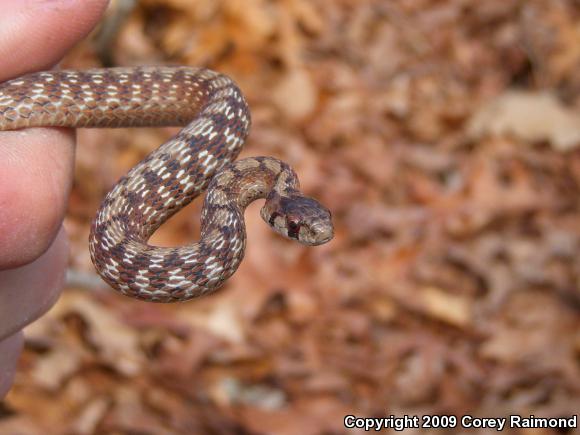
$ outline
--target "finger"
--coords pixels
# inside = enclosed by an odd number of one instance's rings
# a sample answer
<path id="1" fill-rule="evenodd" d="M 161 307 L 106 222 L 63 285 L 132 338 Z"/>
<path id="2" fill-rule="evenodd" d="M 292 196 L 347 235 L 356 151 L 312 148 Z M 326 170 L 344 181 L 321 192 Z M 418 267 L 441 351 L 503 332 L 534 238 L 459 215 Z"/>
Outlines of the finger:
<path id="1" fill-rule="evenodd" d="M 16 267 L 30 262 L 46 251 L 54 239 L 63 218 L 72 177 L 74 153 L 72 132 L 62 129 L 31 129 L 21 131 L 0 133 L 0 269 Z M 5 0 L 0 2 L 0 81 L 34 70 L 48 68 L 60 60 L 64 53 L 89 32 L 97 22 L 105 8 L 107 0 L 99 0 Z"/>
<path id="2" fill-rule="evenodd" d="M 23 346 L 23 334 L 20 332 L 0 341 L 0 403 L 12 385 L 17 366 L 18 358 Z"/>
<path id="3" fill-rule="evenodd" d="M 108 0 L 2 0 L 0 4 L 0 57 L 2 64 L 0 71 L 0 77 L 1 81 L 32 71 L 50 68 L 56 63 L 79 41 L 87 35 L 99 20 L 107 5 Z"/>
<path id="4" fill-rule="evenodd" d="M 63 283 L 68 255 L 68 245 L 65 232 L 62 228 L 55 241 L 46 252 L 33 262 L 21 267 L 0 272 L 0 340 L 10 336 L 41 316 L 52 306 L 59 296 Z"/>

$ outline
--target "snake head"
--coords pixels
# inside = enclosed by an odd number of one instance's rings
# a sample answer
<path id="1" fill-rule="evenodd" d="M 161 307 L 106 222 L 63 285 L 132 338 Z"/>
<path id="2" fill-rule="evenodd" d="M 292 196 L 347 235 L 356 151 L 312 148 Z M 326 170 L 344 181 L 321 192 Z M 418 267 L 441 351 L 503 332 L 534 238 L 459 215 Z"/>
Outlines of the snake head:
<path id="1" fill-rule="evenodd" d="M 261 211 L 262 218 L 277 232 L 287 238 L 299 241 L 300 243 L 311 246 L 323 244 L 331 240 L 334 233 L 330 211 L 314 199 L 297 194 L 287 197 L 269 197 Z"/>

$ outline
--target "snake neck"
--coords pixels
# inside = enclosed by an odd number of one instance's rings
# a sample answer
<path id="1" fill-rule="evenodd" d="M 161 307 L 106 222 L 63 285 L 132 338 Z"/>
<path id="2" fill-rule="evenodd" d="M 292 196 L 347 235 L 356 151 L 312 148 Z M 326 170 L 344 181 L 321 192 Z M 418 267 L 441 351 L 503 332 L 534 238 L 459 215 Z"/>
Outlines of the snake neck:
<path id="1" fill-rule="evenodd" d="M 249 204 L 258 199 L 267 199 L 264 209 L 268 210 L 284 198 L 296 192 L 299 186 L 297 177 L 293 170 L 286 164 L 274 158 L 268 157 L 253 157 L 234 162 L 215 177 L 208 189 L 202 216 L 202 239 L 207 235 L 218 232 L 222 233 L 236 231 L 245 235 L 243 213 Z"/>

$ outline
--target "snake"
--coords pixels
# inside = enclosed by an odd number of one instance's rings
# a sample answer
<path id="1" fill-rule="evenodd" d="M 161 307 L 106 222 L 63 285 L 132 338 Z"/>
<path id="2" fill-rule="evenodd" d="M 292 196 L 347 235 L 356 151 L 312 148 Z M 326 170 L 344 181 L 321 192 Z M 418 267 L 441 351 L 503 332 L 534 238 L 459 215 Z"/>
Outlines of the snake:
<path id="1" fill-rule="evenodd" d="M 158 302 L 185 301 L 214 292 L 236 271 L 244 255 L 247 239 L 244 218 L 244 209 L 256 199 L 266 199 L 259 215 L 276 233 L 310 247 L 329 242 L 335 235 L 330 211 L 319 202 L 301 192 L 297 175 L 288 164 L 274 157 L 262 156 L 236 160 L 249 132 L 251 121 L 249 107 L 238 86 L 226 75 L 209 69 L 184 66 L 141 66 L 77 70 L 55 70 L 30 73 L 0 84 L 0 131 L 37 127 L 104 128 L 178 126 L 184 128 L 149 154 L 116 183 L 105 197 L 92 223 L 89 238 L 90 257 L 98 273 L 111 287 L 125 295 L 145 301 Z M 182 246 L 162 247 L 148 244 L 149 237 L 169 218 L 205 191 L 199 241 Z"/>

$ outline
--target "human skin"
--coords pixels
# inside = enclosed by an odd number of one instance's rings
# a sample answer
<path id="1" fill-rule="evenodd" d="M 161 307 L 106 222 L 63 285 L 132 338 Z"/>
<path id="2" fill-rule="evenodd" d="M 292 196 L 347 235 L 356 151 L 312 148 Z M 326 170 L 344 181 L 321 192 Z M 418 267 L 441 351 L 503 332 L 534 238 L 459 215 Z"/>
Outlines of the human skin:
<path id="1" fill-rule="evenodd" d="M 0 132 L 0 400 L 4 397 L 12 383 L 17 362 L 22 346 L 22 328 L 42 316 L 57 300 L 62 286 L 68 254 L 68 246 L 62 223 L 72 182 L 74 153 L 74 132 L 68 129 L 37 128 L 19 131 Z M 34 71 L 50 69 L 57 64 L 67 51 L 90 32 L 103 14 L 108 0 L 0 0 L 0 82 Z"/>

